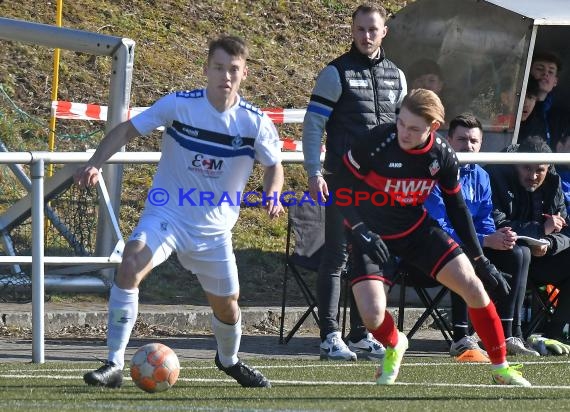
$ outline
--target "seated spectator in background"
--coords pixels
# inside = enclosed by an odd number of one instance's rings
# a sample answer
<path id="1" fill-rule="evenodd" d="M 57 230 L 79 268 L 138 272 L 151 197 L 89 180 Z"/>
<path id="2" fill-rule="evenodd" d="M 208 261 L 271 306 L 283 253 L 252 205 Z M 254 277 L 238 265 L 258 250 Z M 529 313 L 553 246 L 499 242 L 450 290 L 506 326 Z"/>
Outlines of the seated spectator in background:
<path id="1" fill-rule="evenodd" d="M 514 129 L 516 117 L 516 107 L 518 103 L 517 96 L 515 89 L 515 81 L 513 77 L 514 70 L 507 70 L 501 75 L 499 84 L 496 86 L 499 97 L 499 106 L 496 112 L 492 125 L 494 131 L 503 132 Z M 492 105 L 490 105 L 490 109 L 492 109 Z"/>
<path id="2" fill-rule="evenodd" d="M 561 63 L 561 59 L 553 53 L 539 51 L 534 53 L 529 77 L 535 78 L 538 83 L 538 93 L 536 103 L 533 111 L 520 128 L 518 141 L 521 142 L 528 136 L 543 136 L 551 148 L 554 148 L 562 133 L 568 124 L 568 113 L 554 106 L 552 92 L 558 83 L 559 73 L 562 69 Z"/>
<path id="3" fill-rule="evenodd" d="M 523 106 L 521 118 L 521 129 L 524 121 L 525 123 L 533 111 L 539 94 L 539 85 L 537 80 L 533 77 L 529 76 L 525 93 L 525 97 L 523 102 Z"/>
<path id="4" fill-rule="evenodd" d="M 529 269 L 529 278 L 537 285 L 551 284 L 559 289 L 558 302 L 554 313 L 544 330 L 544 336 L 558 341 L 562 339 L 564 326 L 570 322 L 570 243 L 570 232 L 567 211 L 560 183 L 560 177 L 552 170 L 550 164 L 518 164 L 514 165 L 491 165 L 487 167 L 490 177 L 492 190 L 493 216 L 497 228 L 510 228 L 519 235 L 529 236 L 538 239 L 542 238 L 548 240 L 548 246 L 527 246 L 520 243 L 521 248 L 529 248 L 531 255 L 531 261 Z M 527 153 L 551 153 L 551 149 L 544 140 L 536 137 L 529 137 L 519 145 L 512 147 L 507 150 Z M 569 350 L 566 345 L 564 351 Z"/>
<path id="5" fill-rule="evenodd" d="M 527 120 L 533 111 L 539 94 L 539 87 L 538 82 L 533 76 L 529 76 L 525 93 L 525 97 L 523 101 L 523 106 L 521 116 L 521 120 L 519 132 L 517 142 L 521 143 L 524 138 L 528 137 L 526 129 L 527 127 Z M 499 125 L 501 121 L 505 124 L 505 117 L 507 116 L 500 115 L 497 120 Z M 514 127 L 515 114 L 510 114 L 509 117 L 511 117 L 512 124 Z"/>
<path id="6" fill-rule="evenodd" d="M 570 164 L 557 164 L 556 169 L 561 179 L 561 187 L 564 194 L 566 205 L 567 212 L 570 216 Z M 570 153 L 570 129 L 563 134 L 556 144 L 555 151 L 559 153 Z"/>
<path id="7" fill-rule="evenodd" d="M 529 248 L 521 248 L 516 243 L 516 234 L 509 226 L 496 230 L 492 215 L 493 207 L 488 173 L 476 164 L 467 164 L 460 167 L 460 180 L 462 193 L 473 220 L 479 242 L 485 254 L 498 269 L 513 276 L 508 281 L 511 287 L 511 293 L 506 297 L 490 295 L 494 300 L 504 330 L 508 355 L 528 355 L 539 356 L 538 352 L 527 347 L 523 339 L 520 316 L 525 296 L 530 256 Z M 451 296 L 452 306 L 453 342 L 450 348 L 450 354 L 460 361 L 471 362 L 489 362 L 487 355 L 478 345 L 476 340 L 468 334 L 468 310 L 464 300 L 458 295 L 452 292 Z M 482 144 L 483 132 L 481 122 L 471 113 L 464 113 L 450 121 L 447 139 L 454 152 L 479 152 Z M 441 227 L 458 242 L 461 242 L 447 215 L 440 187 L 436 186 L 424 204 L 431 217 L 437 220 Z"/>
<path id="8" fill-rule="evenodd" d="M 411 89 L 421 88 L 433 91 L 438 95 L 442 92 L 444 84 L 440 67 L 435 61 L 428 59 L 420 59 L 412 65 L 407 76 L 411 79 Z"/>
<path id="9" fill-rule="evenodd" d="M 413 63 L 406 76 L 410 81 L 410 90 L 413 89 L 421 88 L 433 91 L 439 96 L 447 113 L 458 113 L 458 104 L 455 99 L 451 99 L 452 93 L 449 93 L 445 86 L 444 78 L 440 67 L 436 61 L 426 58 L 422 58 Z"/>

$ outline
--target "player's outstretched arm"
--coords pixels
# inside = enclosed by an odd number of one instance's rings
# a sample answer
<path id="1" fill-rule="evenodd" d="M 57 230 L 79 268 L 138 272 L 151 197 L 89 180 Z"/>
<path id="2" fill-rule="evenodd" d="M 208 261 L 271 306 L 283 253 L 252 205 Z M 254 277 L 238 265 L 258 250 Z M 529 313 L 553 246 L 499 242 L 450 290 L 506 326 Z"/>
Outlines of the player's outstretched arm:
<path id="1" fill-rule="evenodd" d="M 279 200 L 279 197 L 281 193 L 284 181 L 284 175 L 282 163 L 278 163 L 272 166 L 266 166 L 264 169 L 264 190 L 267 195 L 268 202 L 265 207 L 270 218 L 275 218 L 285 211 Z"/>
<path id="2" fill-rule="evenodd" d="M 99 170 L 104 163 L 122 147 L 127 144 L 129 140 L 140 135 L 130 120 L 122 123 L 113 128 L 102 140 L 91 158 L 85 165 L 78 168 L 74 175 L 74 180 L 77 185 L 81 187 L 88 187 L 93 186 L 98 182 L 99 176 Z"/>

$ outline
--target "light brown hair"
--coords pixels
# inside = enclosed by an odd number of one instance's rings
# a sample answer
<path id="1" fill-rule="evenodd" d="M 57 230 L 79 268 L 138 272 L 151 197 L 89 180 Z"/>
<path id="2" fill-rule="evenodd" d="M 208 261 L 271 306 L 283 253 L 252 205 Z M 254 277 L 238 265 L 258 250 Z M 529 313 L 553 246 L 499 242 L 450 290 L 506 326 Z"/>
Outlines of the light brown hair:
<path id="1" fill-rule="evenodd" d="M 403 100 L 402 105 L 402 109 L 404 107 L 412 113 L 425 119 L 430 124 L 434 121 L 444 124 L 445 114 L 444 106 L 436 93 L 430 90 L 418 88 L 410 91 Z"/>
<path id="2" fill-rule="evenodd" d="M 352 15 L 352 21 L 354 22 L 355 17 L 360 13 L 364 14 L 375 13 L 379 13 L 384 21 L 387 19 L 387 13 L 384 7 L 373 3 L 363 3 L 357 7 L 354 11 Z"/>

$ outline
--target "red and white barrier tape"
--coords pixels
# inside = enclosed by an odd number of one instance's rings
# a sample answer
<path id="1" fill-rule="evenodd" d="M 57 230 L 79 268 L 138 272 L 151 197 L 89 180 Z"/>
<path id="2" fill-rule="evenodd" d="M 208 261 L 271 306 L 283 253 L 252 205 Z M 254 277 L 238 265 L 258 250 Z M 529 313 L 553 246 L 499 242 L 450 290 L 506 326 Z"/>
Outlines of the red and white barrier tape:
<path id="1" fill-rule="evenodd" d="M 88 120 L 103 121 L 107 120 L 107 113 L 108 107 L 94 104 L 87 104 L 64 101 L 53 101 L 51 109 L 56 118 L 67 119 Z M 261 110 L 271 118 L 273 122 L 277 124 L 290 123 L 302 123 L 306 110 L 302 109 L 265 108 Z M 137 114 L 147 109 L 149 107 L 133 107 L 128 110 L 128 118 L 134 117 Z"/>
<path id="2" fill-rule="evenodd" d="M 106 121 L 107 117 L 108 107 L 94 104 L 87 104 L 64 101 L 52 101 L 51 112 L 56 118 L 63 119 Z M 300 109 L 266 108 L 261 110 L 265 113 L 277 124 L 292 123 L 302 123 L 306 110 Z M 302 151 L 302 142 L 288 138 L 282 138 L 282 150 L 289 151 Z M 129 119 L 146 110 L 149 107 L 133 107 L 128 110 L 127 116 Z M 321 152 L 326 151 L 323 145 Z"/>
<path id="3" fill-rule="evenodd" d="M 302 152 L 302 141 L 295 140 L 290 138 L 282 138 L 281 141 L 281 149 L 284 151 L 293 151 Z M 325 147 L 323 144 L 321 147 L 321 152 L 326 152 Z"/>

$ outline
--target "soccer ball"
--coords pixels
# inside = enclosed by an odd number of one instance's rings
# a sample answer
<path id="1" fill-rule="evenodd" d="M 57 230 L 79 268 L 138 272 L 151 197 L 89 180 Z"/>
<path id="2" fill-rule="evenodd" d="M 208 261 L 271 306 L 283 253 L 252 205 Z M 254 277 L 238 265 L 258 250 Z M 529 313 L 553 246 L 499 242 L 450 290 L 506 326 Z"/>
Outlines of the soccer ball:
<path id="1" fill-rule="evenodd" d="M 178 378 L 180 370 L 180 366 L 179 361 L 174 351 L 166 345 L 159 343 L 149 343 L 139 348 L 132 357 L 130 365 L 130 374 L 133 382 L 141 389 L 149 393 L 166 391 L 175 384 Z"/>

